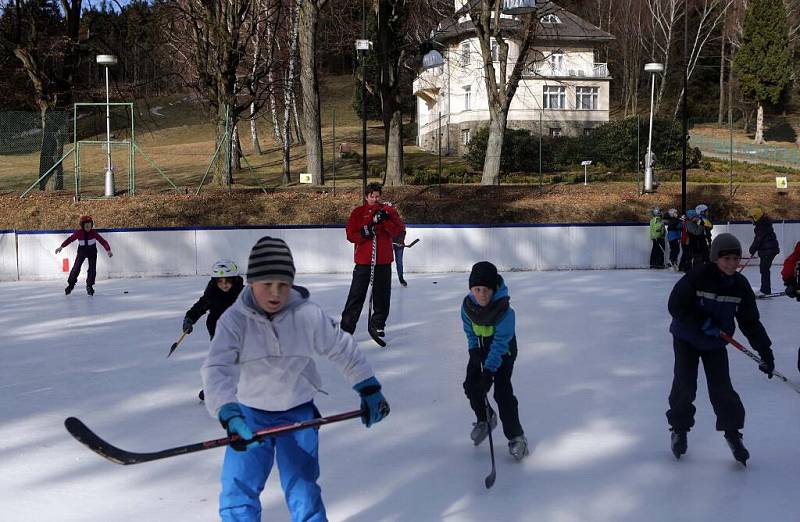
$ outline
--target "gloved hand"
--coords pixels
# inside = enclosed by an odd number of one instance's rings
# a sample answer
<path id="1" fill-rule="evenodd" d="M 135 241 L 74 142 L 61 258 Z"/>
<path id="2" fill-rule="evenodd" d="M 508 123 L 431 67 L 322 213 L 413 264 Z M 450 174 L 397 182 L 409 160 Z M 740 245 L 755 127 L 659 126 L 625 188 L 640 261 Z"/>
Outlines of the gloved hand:
<path id="1" fill-rule="evenodd" d="M 368 428 L 380 421 L 390 413 L 390 408 L 388 403 L 381 392 L 381 385 L 374 376 L 357 383 L 353 388 L 359 393 L 361 400 L 361 405 L 362 413 L 361 420 Z"/>
<path id="2" fill-rule="evenodd" d="M 113 257 L 113 252 L 109 251 L 108 252 L 108 256 L 109 258 Z"/>
<path id="3" fill-rule="evenodd" d="M 774 357 L 771 352 L 762 354 L 761 357 L 762 362 L 758 366 L 759 370 L 767 374 L 768 378 L 772 380 L 774 369 L 775 371 Z"/>
<path id="4" fill-rule="evenodd" d="M 488 394 L 493 384 L 495 373 L 486 369 L 484 369 L 481 376 L 481 388 L 484 394 Z"/>
<path id="5" fill-rule="evenodd" d="M 800 294 L 798 294 L 798 288 L 791 284 L 787 284 L 785 291 L 786 295 L 791 298 L 794 298 L 800 301 Z"/>
<path id="6" fill-rule="evenodd" d="M 389 217 L 389 214 L 382 208 L 380 208 L 374 213 L 372 221 L 375 224 L 379 224 L 381 223 Z"/>
<path id="7" fill-rule="evenodd" d="M 245 420 L 243 411 L 238 403 L 232 402 L 222 406 L 219 411 L 218 418 L 230 437 L 237 435 L 240 439 L 229 444 L 235 451 L 244 451 L 261 445 L 263 443 L 258 440 L 253 440 L 254 435 L 252 431 L 248 426 Z"/>
<path id="8" fill-rule="evenodd" d="M 711 337 L 719 338 L 721 333 L 720 329 L 714 322 L 711 318 L 707 318 L 701 327 L 704 334 Z"/>
<path id="9" fill-rule="evenodd" d="M 55 254 L 59 254 L 62 250 L 62 249 L 63 248 L 59 247 L 55 249 Z"/>
<path id="10" fill-rule="evenodd" d="M 188 334 L 192 333 L 193 329 L 193 321 L 187 316 L 183 319 L 182 331 Z"/>
<path id="11" fill-rule="evenodd" d="M 360 230 L 360 232 L 361 236 L 365 239 L 373 239 L 374 235 L 374 231 L 372 223 L 368 225 L 363 225 Z"/>

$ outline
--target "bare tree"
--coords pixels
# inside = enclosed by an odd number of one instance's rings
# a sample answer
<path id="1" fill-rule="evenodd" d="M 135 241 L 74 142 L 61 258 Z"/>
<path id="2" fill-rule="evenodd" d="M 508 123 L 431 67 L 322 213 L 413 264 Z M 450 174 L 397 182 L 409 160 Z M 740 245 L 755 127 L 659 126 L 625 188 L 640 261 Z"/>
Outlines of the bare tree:
<path id="1" fill-rule="evenodd" d="M 301 2 L 300 11 L 300 27 L 299 31 L 301 68 L 300 79 L 302 90 L 304 132 L 306 152 L 307 171 L 311 174 L 312 183 L 318 185 L 324 184 L 323 146 L 322 142 L 319 87 L 316 56 L 317 50 L 317 38 L 320 10 L 325 7 L 328 0 L 297 0 Z"/>
<path id="2" fill-rule="evenodd" d="M 300 5 L 301 0 L 296 0 L 290 9 L 289 39 L 287 69 L 285 73 L 284 94 L 283 141 L 283 184 L 291 183 L 290 162 L 290 150 L 292 142 L 291 129 L 292 108 L 293 104 L 295 75 L 295 69 L 297 57 Z"/>

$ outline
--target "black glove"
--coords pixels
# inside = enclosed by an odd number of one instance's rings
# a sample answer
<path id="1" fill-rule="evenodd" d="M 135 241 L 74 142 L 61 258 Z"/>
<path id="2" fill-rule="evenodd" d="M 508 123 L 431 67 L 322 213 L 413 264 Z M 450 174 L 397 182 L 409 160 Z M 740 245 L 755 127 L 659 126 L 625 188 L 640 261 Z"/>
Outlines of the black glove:
<path id="1" fill-rule="evenodd" d="M 798 294 L 798 288 L 792 284 L 787 284 L 785 291 L 786 295 L 791 298 L 794 298 L 800 301 L 800 294 Z"/>
<path id="2" fill-rule="evenodd" d="M 365 239 L 373 239 L 374 235 L 374 231 L 372 223 L 368 225 L 363 225 L 360 230 L 360 232 L 361 236 Z"/>
<path id="3" fill-rule="evenodd" d="M 492 386 L 495 374 L 488 370 L 484 369 L 481 376 L 481 388 L 484 394 L 488 394 Z"/>
<path id="4" fill-rule="evenodd" d="M 182 329 L 186 334 L 190 334 L 193 330 L 193 322 L 188 316 L 184 318 L 183 323 Z"/>
<path id="5" fill-rule="evenodd" d="M 770 380 L 773 377 L 773 373 L 775 369 L 774 358 L 771 352 L 766 353 L 761 356 L 762 361 L 759 365 L 758 369 L 766 374 Z"/>
<path id="6" fill-rule="evenodd" d="M 382 208 L 380 208 L 374 213 L 372 221 L 376 225 L 381 223 L 389 217 L 389 214 Z"/>

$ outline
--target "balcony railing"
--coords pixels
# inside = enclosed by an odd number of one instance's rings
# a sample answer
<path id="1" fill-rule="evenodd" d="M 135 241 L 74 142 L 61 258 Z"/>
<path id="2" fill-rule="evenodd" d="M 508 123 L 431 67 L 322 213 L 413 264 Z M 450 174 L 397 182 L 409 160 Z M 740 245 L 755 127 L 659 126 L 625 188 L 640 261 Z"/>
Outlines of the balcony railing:
<path id="1" fill-rule="evenodd" d="M 609 78 L 607 63 L 596 63 L 590 68 L 581 68 L 557 67 L 549 63 L 540 63 L 530 64 L 526 69 L 524 74 L 545 77 L 579 78 Z"/>

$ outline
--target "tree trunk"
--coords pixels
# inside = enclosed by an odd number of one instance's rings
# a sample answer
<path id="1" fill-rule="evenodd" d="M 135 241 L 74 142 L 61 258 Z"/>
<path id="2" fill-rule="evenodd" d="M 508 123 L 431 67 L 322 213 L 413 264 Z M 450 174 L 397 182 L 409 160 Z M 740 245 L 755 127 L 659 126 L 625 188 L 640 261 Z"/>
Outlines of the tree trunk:
<path id="1" fill-rule="evenodd" d="M 396 106 L 391 118 L 389 126 L 386 166 L 385 184 L 390 186 L 403 184 L 403 159 L 402 126 L 402 114 L 400 109 Z"/>
<path id="2" fill-rule="evenodd" d="M 764 115 L 763 110 L 763 104 L 759 103 L 757 108 L 756 127 L 754 142 L 754 144 L 764 144 L 765 142 L 763 136 Z"/>
<path id="3" fill-rule="evenodd" d="M 719 100 L 718 123 L 720 127 L 723 125 L 723 120 L 725 101 L 724 103 L 725 97 L 725 37 L 723 33 L 720 45 L 721 46 L 720 59 L 719 88 Z"/>
<path id="4" fill-rule="evenodd" d="M 489 133 L 483 170 L 481 181 L 481 185 L 499 185 L 500 179 L 500 174 L 501 154 L 503 146 L 504 132 L 506 126 L 507 112 L 500 112 L 496 115 L 492 112 L 489 127 Z"/>
<path id="5" fill-rule="evenodd" d="M 269 67 L 267 75 L 267 80 L 269 92 L 268 98 L 269 98 L 270 113 L 273 126 L 274 139 L 276 143 L 281 144 L 283 143 L 279 122 L 277 105 L 275 91 L 275 85 L 273 72 L 273 68 Z M 272 30 L 270 24 L 267 27 L 267 40 L 272 41 Z M 272 59 L 272 53 L 270 50 L 270 63 Z"/>
<path id="6" fill-rule="evenodd" d="M 292 98 L 292 110 L 294 127 L 296 142 L 300 144 L 304 144 L 305 142 L 303 132 L 300 124 L 299 115 L 297 108 L 296 97 L 295 93 L 293 91 Z"/>
<path id="7" fill-rule="evenodd" d="M 224 103 L 219 103 L 217 108 L 215 145 L 218 150 L 218 154 L 214 161 L 214 171 L 212 180 L 213 184 L 219 187 L 226 187 L 228 173 L 229 169 L 228 152 L 225 141 L 230 138 L 226 134 L 227 127 L 226 123 L 227 115 L 226 107 Z"/>
<path id="8" fill-rule="evenodd" d="M 283 149 L 284 149 L 283 168 L 283 183 L 287 184 L 291 182 L 289 167 L 289 161 L 290 149 L 292 141 L 291 131 L 292 119 L 292 109 L 294 93 L 295 70 L 298 38 L 299 15 L 300 7 L 297 2 L 292 8 L 289 39 L 288 66 L 284 88 Z"/>
<path id="9" fill-rule="evenodd" d="M 233 180 L 233 172 L 238 172 L 242 169 L 241 160 L 242 152 L 240 140 L 238 122 L 233 126 L 233 130 L 231 134 L 230 145 L 230 163 L 231 165 L 229 182 L 232 186 Z"/>
<path id="10" fill-rule="evenodd" d="M 257 125 L 256 121 L 255 102 L 253 102 L 250 107 L 251 111 L 250 118 L 250 128 L 251 140 L 254 154 L 261 155 L 262 151 L 260 145 Z"/>
<path id="11" fill-rule="evenodd" d="M 316 63 L 316 39 L 318 26 L 319 8 L 318 0 L 303 0 L 300 12 L 300 49 L 301 65 L 300 80 L 302 88 L 303 121 L 306 155 L 306 171 L 311 174 L 312 184 L 319 185 L 324 184 L 323 147 L 321 135 L 321 125 L 319 87 Z"/>
<path id="12" fill-rule="evenodd" d="M 43 176 L 47 171 L 53 167 L 63 154 L 63 147 L 65 140 L 65 130 L 62 125 L 58 113 L 48 112 L 48 105 L 45 103 L 40 104 L 41 132 L 41 140 L 39 164 L 39 177 Z M 63 164 L 59 164 L 46 178 L 40 180 L 38 188 L 44 192 L 50 179 L 53 179 L 52 190 L 63 190 L 64 186 L 63 173 Z"/>

